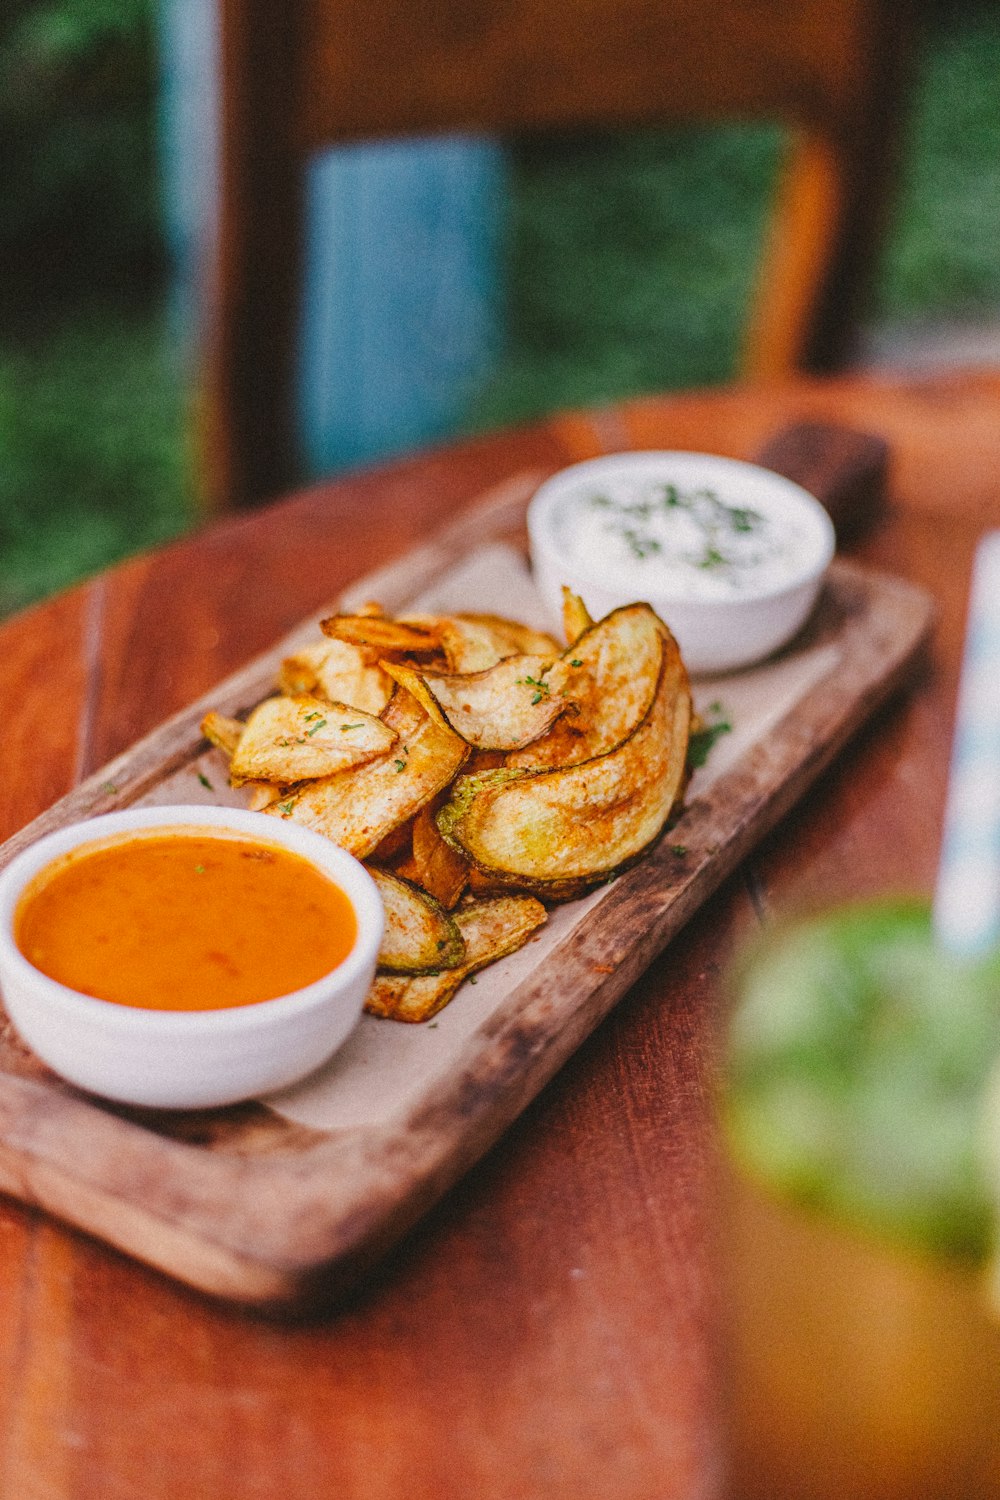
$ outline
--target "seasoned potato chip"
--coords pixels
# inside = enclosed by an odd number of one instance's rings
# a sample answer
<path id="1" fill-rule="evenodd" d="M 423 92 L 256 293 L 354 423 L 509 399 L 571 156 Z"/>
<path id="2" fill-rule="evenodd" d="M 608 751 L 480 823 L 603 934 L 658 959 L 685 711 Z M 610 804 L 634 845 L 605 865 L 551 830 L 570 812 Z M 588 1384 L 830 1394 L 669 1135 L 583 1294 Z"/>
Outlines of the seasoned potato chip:
<path id="1" fill-rule="evenodd" d="M 422 887 L 433 895 L 449 910 L 457 903 L 467 882 L 469 869 L 467 860 L 444 840 L 436 826 L 436 802 L 421 809 L 414 821 L 412 832 L 412 857 L 413 877 Z"/>
<path id="2" fill-rule="evenodd" d="M 548 657 L 558 655 L 561 649 L 557 641 L 548 634 L 516 621 L 495 615 L 463 612 L 453 617 L 457 621 L 472 624 L 487 632 L 495 644 L 500 657 L 516 654 L 534 654 Z"/>
<path id="3" fill-rule="evenodd" d="M 532 655 L 517 655 L 505 658 L 485 671 L 468 674 L 445 674 L 426 670 L 420 675 L 453 729 L 468 743 L 479 749 L 515 750 L 541 737 L 568 705 L 564 694 L 571 669 L 563 661 Z"/>
<path id="4" fill-rule="evenodd" d="M 428 630 L 379 616 L 337 615 L 321 620 L 321 628 L 326 636 L 352 643 L 380 655 L 397 653 L 417 656 L 433 654 L 439 650 L 440 641 L 436 634 Z"/>
<path id="5" fill-rule="evenodd" d="M 690 714 L 690 693 L 686 673 L 674 640 L 663 628 L 661 668 L 653 701 L 641 723 L 618 748 L 585 762 L 549 771 L 510 768 L 459 778 L 437 820 L 440 831 L 484 873 L 506 885 L 526 889 L 549 900 L 569 900 L 607 879 L 640 856 L 661 833 L 684 783 Z"/>
<path id="6" fill-rule="evenodd" d="M 279 784 L 263 781 L 249 781 L 243 784 L 243 789 L 247 795 L 247 806 L 250 811 L 262 811 L 282 796 L 282 788 Z"/>
<path id="7" fill-rule="evenodd" d="M 395 865 L 409 856 L 412 848 L 412 833 L 415 819 L 411 817 L 389 830 L 372 852 L 371 859 L 380 866 Z M 401 872 L 409 878 L 409 873 L 405 870 Z"/>
<path id="8" fill-rule="evenodd" d="M 264 701 L 251 713 L 230 764 L 230 779 L 234 786 L 250 779 L 287 783 L 329 776 L 382 755 L 395 743 L 396 733 L 381 720 L 353 707 L 328 702 L 310 695 L 275 697 Z"/>
<path id="9" fill-rule="evenodd" d="M 362 648 L 350 642 L 328 639 L 305 647 L 283 661 L 279 674 L 278 684 L 282 692 L 289 695 L 313 694 L 329 701 L 349 705 L 377 717 L 385 708 L 392 694 L 393 683 L 375 663 L 370 662 Z"/>
<path id="10" fill-rule="evenodd" d="M 636 604 L 615 610 L 589 629 L 561 656 L 570 671 L 564 695 L 570 708 L 542 738 L 510 754 L 504 764 L 514 767 L 557 767 L 575 764 L 604 754 L 623 742 L 647 713 L 656 691 L 662 656 L 665 627 L 647 604 Z"/>
<path id="11" fill-rule="evenodd" d="M 416 700 L 428 716 L 443 729 L 453 732 L 445 714 L 423 679 L 422 671 L 408 662 L 396 662 L 387 660 L 382 662 L 383 669 L 404 692 Z"/>
<path id="12" fill-rule="evenodd" d="M 385 929 L 378 957 L 378 969 L 399 973 L 414 973 L 454 968 L 465 959 L 465 942 L 454 919 L 431 894 L 405 879 L 374 866 L 367 867 L 379 890 L 385 911 Z"/>
<path id="13" fill-rule="evenodd" d="M 236 749 L 246 726 L 239 720 L 210 711 L 201 722 L 201 732 L 207 740 L 228 755 L 232 755 Z"/>
<path id="14" fill-rule="evenodd" d="M 476 622 L 451 617 L 441 620 L 438 630 L 449 670 L 454 673 L 473 673 L 486 670 L 495 665 L 506 655 L 512 654 L 489 628 Z"/>
<path id="15" fill-rule="evenodd" d="M 544 907 L 532 897 L 510 895 L 475 903 L 456 911 L 455 920 L 464 940 L 466 955 L 459 967 L 435 975 L 402 976 L 376 975 L 364 1007 L 371 1015 L 407 1022 L 418 1022 L 430 1019 L 448 1003 L 468 976 L 520 948 L 547 918 Z"/>
<path id="16" fill-rule="evenodd" d="M 321 832 L 359 858 L 367 857 L 392 831 L 415 814 L 451 782 L 468 756 L 468 748 L 458 736 L 429 716 L 420 703 L 408 692 L 397 689 L 383 716 L 383 724 L 394 732 L 397 741 L 389 752 L 354 769 L 306 783 L 266 809 L 269 814 L 293 819 Z"/>
<path id="17" fill-rule="evenodd" d="M 586 630 L 594 623 L 582 599 L 565 585 L 562 589 L 562 612 L 564 633 L 568 645 L 573 645 Z"/>

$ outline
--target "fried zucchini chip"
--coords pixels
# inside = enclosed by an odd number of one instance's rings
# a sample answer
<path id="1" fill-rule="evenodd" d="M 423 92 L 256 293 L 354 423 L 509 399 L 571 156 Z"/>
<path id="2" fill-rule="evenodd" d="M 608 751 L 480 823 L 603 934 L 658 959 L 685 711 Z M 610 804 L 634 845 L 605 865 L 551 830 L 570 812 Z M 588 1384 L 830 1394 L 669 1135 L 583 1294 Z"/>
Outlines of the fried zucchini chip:
<path id="1" fill-rule="evenodd" d="M 516 655 L 505 658 L 486 670 L 470 674 L 448 674 L 423 670 L 421 677 L 451 727 L 468 743 L 478 749 L 515 750 L 538 739 L 566 709 L 568 701 L 564 694 L 571 671 L 565 662 L 535 655 Z"/>
<path id="2" fill-rule="evenodd" d="M 283 693 L 292 696 L 312 694 L 333 702 L 350 705 L 376 717 L 387 707 L 394 684 L 377 665 L 369 661 L 364 650 L 355 644 L 334 639 L 328 639 L 305 647 L 283 661 L 279 672 L 278 685 Z"/>
<path id="3" fill-rule="evenodd" d="M 391 750 L 361 766 L 307 783 L 264 810 L 269 814 L 293 819 L 321 832 L 359 858 L 368 857 L 391 832 L 414 815 L 452 781 L 468 755 L 468 746 L 449 729 L 436 722 L 411 694 L 397 689 L 383 716 L 383 724 L 395 734 L 396 742 Z"/>
<path id="4" fill-rule="evenodd" d="M 396 743 L 396 733 L 381 720 L 356 708 L 306 695 L 266 699 L 251 713 L 230 763 L 230 779 L 234 787 L 250 780 L 285 784 L 332 775 L 382 755 Z"/>
<path id="5" fill-rule="evenodd" d="M 564 585 L 562 589 L 562 613 L 564 633 L 568 645 L 573 645 L 594 623 L 581 597 Z"/>
<path id="6" fill-rule="evenodd" d="M 383 1018 L 413 1023 L 431 1019 L 451 1000 L 463 981 L 470 975 L 520 948 L 546 920 L 546 912 L 540 902 L 529 896 L 508 895 L 472 904 L 455 912 L 455 920 L 465 943 L 465 958 L 459 966 L 436 975 L 429 974 L 408 977 L 377 974 L 364 1006 L 368 1013 Z"/>
<path id="7" fill-rule="evenodd" d="M 422 656 L 435 654 L 440 648 L 440 638 L 431 630 L 380 616 L 352 615 L 335 615 L 322 620 L 319 625 L 324 634 L 332 638 L 355 644 L 376 655 L 389 655 L 396 654 Z"/>
<path id="8" fill-rule="evenodd" d="M 543 737 L 507 756 L 506 766 L 526 768 L 570 766 L 606 754 L 627 738 L 648 712 L 657 688 L 663 654 L 666 628 L 648 605 L 641 603 L 616 609 L 588 629 L 561 655 L 570 672 L 564 695 L 569 709 Z"/>
<path id="9" fill-rule="evenodd" d="M 211 710 L 202 721 L 200 727 L 202 735 L 212 744 L 229 756 L 235 752 L 246 726 L 239 720 L 225 716 Z"/>
<path id="10" fill-rule="evenodd" d="M 546 771 L 507 767 L 477 776 L 460 776 L 452 790 L 451 799 L 438 814 L 439 830 L 484 873 L 507 887 L 515 886 L 551 901 L 568 900 L 605 881 L 638 858 L 659 836 L 684 785 L 691 704 L 687 675 L 674 639 L 661 627 L 662 659 L 653 701 L 641 722 L 617 749 L 579 764 Z"/>
<path id="11" fill-rule="evenodd" d="M 454 968 L 465 959 L 465 942 L 454 919 L 431 894 L 405 879 L 374 866 L 367 867 L 379 890 L 385 911 L 385 929 L 378 957 L 379 970 L 410 974 Z"/>

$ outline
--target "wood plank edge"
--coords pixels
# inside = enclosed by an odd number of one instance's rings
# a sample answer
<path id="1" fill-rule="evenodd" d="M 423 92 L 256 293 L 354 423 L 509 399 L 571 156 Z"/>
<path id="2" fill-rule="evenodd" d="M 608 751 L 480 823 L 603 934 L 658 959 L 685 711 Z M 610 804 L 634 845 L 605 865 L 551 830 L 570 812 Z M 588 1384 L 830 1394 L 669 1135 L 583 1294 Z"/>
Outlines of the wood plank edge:
<path id="1" fill-rule="evenodd" d="M 111 1120 L 97 1108 L 21 1079 L 0 1076 L 0 1099 L 6 1114 L 45 1109 L 48 1129 L 16 1147 L 7 1128 L 0 1160 L 0 1186 L 203 1291 L 261 1309 L 295 1309 L 323 1305 L 352 1286 L 500 1136 L 697 909 L 827 766 L 858 727 L 904 681 L 933 627 L 933 608 L 925 594 L 895 580 L 885 580 L 874 615 L 848 623 L 844 653 L 862 657 L 873 623 L 896 637 L 894 654 L 879 671 L 870 666 L 858 692 L 837 688 L 837 672 L 822 678 L 786 716 L 793 721 L 811 711 L 826 728 L 824 741 L 803 756 L 797 777 L 774 788 L 766 755 L 748 769 L 740 762 L 716 782 L 736 795 L 740 814 L 721 847 L 705 844 L 715 831 L 704 808 L 692 805 L 684 840 L 699 853 L 677 883 L 663 882 L 663 849 L 620 878 L 581 933 L 571 934 L 477 1034 L 449 1087 L 410 1116 L 403 1133 L 374 1140 L 354 1163 L 365 1168 L 341 1201 L 319 1177 L 344 1142 L 325 1141 L 310 1154 L 313 1172 L 296 1176 L 300 1205 L 320 1216 L 297 1246 L 282 1239 L 281 1226 L 250 1234 L 244 1211 L 216 1198 L 233 1188 L 234 1163 Z M 144 1139 L 144 1176 L 163 1190 L 173 1176 L 181 1189 L 196 1159 L 206 1196 L 178 1217 L 165 1221 L 148 1192 L 144 1201 L 93 1171 L 61 1159 L 69 1105 L 82 1115 L 113 1123 L 119 1164 L 126 1131 Z M 593 965 L 605 935 L 620 933 L 622 907 L 638 898 L 648 903 L 652 917 L 639 941 L 619 955 L 613 973 L 593 985 Z M 588 987 L 587 999 L 552 1029 L 553 997 L 548 981 L 557 972 L 564 995 Z M 240 1166 L 240 1175 L 258 1186 L 287 1168 L 279 1156 Z M 156 1173 L 150 1174 L 149 1149 L 156 1158 Z"/>

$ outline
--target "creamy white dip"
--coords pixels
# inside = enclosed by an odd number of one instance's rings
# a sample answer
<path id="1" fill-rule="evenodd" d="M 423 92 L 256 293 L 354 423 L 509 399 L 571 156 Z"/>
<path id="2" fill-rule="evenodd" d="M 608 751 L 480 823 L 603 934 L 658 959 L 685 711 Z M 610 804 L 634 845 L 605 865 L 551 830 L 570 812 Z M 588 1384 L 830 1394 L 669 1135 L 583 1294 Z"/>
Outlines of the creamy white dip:
<path id="1" fill-rule="evenodd" d="M 553 516 L 555 538 L 566 559 L 585 574 L 616 581 L 633 589 L 636 598 L 663 594 L 679 599 L 734 599 L 770 594 L 800 576 L 817 554 L 819 539 L 816 517 L 793 497 L 754 487 L 753 495 L 742 495 L 737 481 L 724 487 L 672 482 L 648 474 L 611 474 L 589 478 L 561 498 Z"/>

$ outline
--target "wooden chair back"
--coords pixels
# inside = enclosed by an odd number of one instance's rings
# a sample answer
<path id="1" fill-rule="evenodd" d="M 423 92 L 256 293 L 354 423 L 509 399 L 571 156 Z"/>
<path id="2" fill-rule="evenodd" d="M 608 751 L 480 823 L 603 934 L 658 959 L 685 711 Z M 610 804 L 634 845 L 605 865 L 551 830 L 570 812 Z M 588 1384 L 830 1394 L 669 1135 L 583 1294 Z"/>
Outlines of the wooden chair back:
<path id="1" fill-rule="evenodd" d="M 771 219 L 745 340 L 741 375 L 764 380 L 796 370 L 829 370 L 846 362 L 873 267 L 893 169 L 911 45 L 907 0 L 498 0 L 218 0 L 221 49 L 221 153 L 218 233 L 207 283 L 202 399 L 204 472 L 208 503 L 217 509 L 250 504 L 277 493 L 295 479 L 292 394 L 302 243 L 303 169 L 309 152 L 334 143 L 458 130 L 514 133 L 645 126 L 678 121 L 774 119 L 792 126 L 790 150 Z"/>

